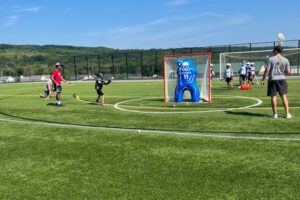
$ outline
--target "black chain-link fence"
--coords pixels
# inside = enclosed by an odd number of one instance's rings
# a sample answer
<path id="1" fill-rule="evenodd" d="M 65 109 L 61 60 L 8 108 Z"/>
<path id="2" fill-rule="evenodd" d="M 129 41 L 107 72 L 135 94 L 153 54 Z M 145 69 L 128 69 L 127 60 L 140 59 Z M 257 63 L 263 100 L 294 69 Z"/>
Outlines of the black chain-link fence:
<path id="1" fill-rule="evenodd" d="M 9 55 L 14 57 L 14 61 L 13 63 L 6 58 L 7 54 L 2 55 L 0 50 L 0 82 L 7 82 L 8 77 L 11 77 L 12 81 L 39 81 L 48 78 L 56 62 L 62 62 L 65 66 L 63 70 L 64 78 L 70 80 L 87 80 L 92 79 L 91 74 L 102 73 L 107 77 L 115 77 L 115 79 L 142 79 L 163 78 L 163 59 L 164 55 L 173 54 L 182 54 L 204 52 L 212 52 L 212 62 L 217 73 L 219 68 L 219 54 L 227 52 L 248 51 L 251 58 L 251 51 L 266 50 L 272 50 L 277 43 L 272 41 L 272 42 L 236 44 L 217 46 L 169 49 L 135 50 L 128 51 L 124 50 L 120 50 L 109 53 L 94 55 L 81 55 L 65 56 L 59 55 L 49 58 L 45 55 Z M 300 48 L 300 40 L 291 40 L 284 43 L 285 48 Z M 296 75 L 300 75 L 300 54 L 291 61 L 293 66 L 298 69 L 293 73 Z"/>
<path id="2" fill-rule="evenodd" d="M 262 43 L 258 43 L 236 44 L 220 46 L 204 47 L 183 48 L 173 49 L 152 50 L 146 51 L 120 52 L 107 55 L 98 55 L 98 57 L 92 56 L 75 56 L 73 66 L 75 66 L 85 73 L 81 74 L 77 72 L 77 75 L 74 70 L 75 79 L 86 79 L 91 75 L 86 72 L 94 73 L 99 72 L 103 73 L 109 76 L 113 76 L 117 79 L 146 79 L 163 77 L 163 56 L 169 54 L 182 54 L 204 52 L 212 52 L 212 61 L 217 74 L 219 73 L 219 53 L 232 52 L 249 51 L 249 57 L 251 57 L 251 51 L 272 50 L 276 43 L 277 42 L 264 42 Z M 285 48 L 300 48 L 300 40 L 291 40 L 285 42 Z M 291 64 L 298 69 L 294 74 L 299 75 L 300 73 L 299 69 L 300 55 L 300 51 L 298 57 L 290 62 Z M 87 70 L 88 67 L 92 70 Z"/>

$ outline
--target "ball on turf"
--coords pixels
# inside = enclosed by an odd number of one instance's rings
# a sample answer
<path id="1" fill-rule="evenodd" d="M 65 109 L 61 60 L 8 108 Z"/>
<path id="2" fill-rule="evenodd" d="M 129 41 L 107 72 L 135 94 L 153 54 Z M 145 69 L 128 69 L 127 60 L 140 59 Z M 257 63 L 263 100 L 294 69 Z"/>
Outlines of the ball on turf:
<path id="1" fill-rule="evenodd" d="M 138 133 L 141 133 L 141 130 L 137 130 Z"/>

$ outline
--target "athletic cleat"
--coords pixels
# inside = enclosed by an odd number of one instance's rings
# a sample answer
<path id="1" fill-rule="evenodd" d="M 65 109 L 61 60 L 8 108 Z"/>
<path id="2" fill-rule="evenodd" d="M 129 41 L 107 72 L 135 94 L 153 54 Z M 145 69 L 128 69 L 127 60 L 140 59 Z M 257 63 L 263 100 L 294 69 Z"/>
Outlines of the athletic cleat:
<path id="1" fill-rule="evenodd" d="M 278 117 L 277 113 L 276 113 L 272 115 L 272 118 L 277 119 Z"/>
<path id="2" fill-rule="evenodd" d="M 287 113 L 286 118 L 288 119 L 292 118 L 292 115 L 289 113 Z"/>

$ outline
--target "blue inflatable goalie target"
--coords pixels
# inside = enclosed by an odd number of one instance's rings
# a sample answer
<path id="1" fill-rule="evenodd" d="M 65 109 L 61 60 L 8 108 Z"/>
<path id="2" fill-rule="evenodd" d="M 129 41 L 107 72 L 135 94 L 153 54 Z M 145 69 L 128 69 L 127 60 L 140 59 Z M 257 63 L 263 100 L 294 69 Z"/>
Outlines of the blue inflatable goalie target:
<path id="1" fill-rule="evenodd" d="M 177 70 L 177 79 L 178 77 L 177 84 L 175 90 L 174 101 L 177 102 L 182 102 L 184 93 L 187 89 L 190 92 L 191 96 L 191 101 L 194 102 L 199 102 L 201 98 L 200 95 L 199 89 L 197 83 L 197 70 L 193 63 L 191 59 L 189 60 L 183 60 L 179 59 L 177 62 L 178 69 Z"/>
<path id="2" fill-rule="evenodd" d="M 179 103 L 184 101 L 199 102 L 202 100 L 210 102 L 210 68 L 208 67 L 210 64 L 210 53 L 199 53 L 197 54 L 173 55 L 166 55 L 164 58 L 164 73 L 164 98 L 165 102 L 172 102 Z M 190 98 L 186 94 L 190 94 Z"/>

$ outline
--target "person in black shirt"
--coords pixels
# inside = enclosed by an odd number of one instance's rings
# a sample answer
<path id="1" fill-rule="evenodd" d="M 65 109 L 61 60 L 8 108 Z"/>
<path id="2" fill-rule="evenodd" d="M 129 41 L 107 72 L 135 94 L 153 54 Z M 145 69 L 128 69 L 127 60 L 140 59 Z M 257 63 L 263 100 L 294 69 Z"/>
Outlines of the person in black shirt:
<path id="1" fill-rule="evenodd" d="M 100 73 L 93 77 L 96 78 L 95 87 L 98 96 L 96 100 L 97 103 L 102 106 L 104 105 L 104 94 L 102 90 L 103 86 L 103 85 L 107 85 L 111 83 L 111 80 L 105 80 L 103 75 L 104 74 Z"/>

